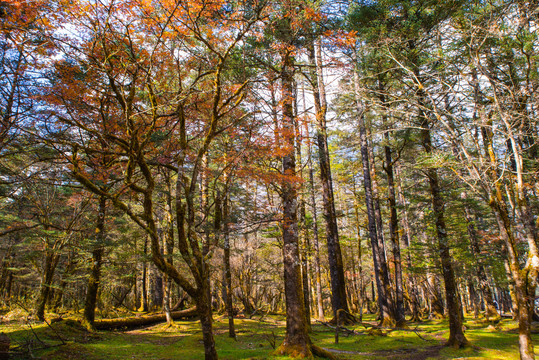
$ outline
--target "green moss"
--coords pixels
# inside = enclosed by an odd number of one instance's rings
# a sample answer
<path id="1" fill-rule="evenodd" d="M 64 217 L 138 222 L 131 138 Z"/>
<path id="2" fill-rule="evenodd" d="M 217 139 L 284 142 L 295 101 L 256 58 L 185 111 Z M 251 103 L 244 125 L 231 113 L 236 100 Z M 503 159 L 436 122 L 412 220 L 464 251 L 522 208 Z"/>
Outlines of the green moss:
<path id="1" fill-rule="evenodd" d="M 12 350 L 21 352 L 30 350 L 33 356 L 48 360 L 57 359 L 138 359 L 143 360 L 170 359 L 198 360 L 203 358 L 203 347 L 201 330 L 198 321 L 177 321 L 175 327 L 167 327 L 162 324 L 147 328 L 123 332 L 105 332 L 89 333 L 78 321 L 68 320 L 51 324 L 52 328 L 44 324 L 27 324 L 14 322 L 3 324 L 2 329 L 12 340 Z M 369 333 L 362 325 L 351 326 L 358 334 L 351 336 L 340 335 L 339 344 L 334 344 L 334 331 L 314 322 L 311 337 L 314 344 L 325 349 L 331 349 L 332 353 L 343 359 L 355 360 L 366 359 L 403 359 L 420 354 L 421 358 L 442 359 L 518 359 L 518 338 L 516 322 L 505 319 L 494 325 L 481 320 L 467 320 L 465 334 L 472 346 L 457 350 L 442 346 L 449 336 L 447 320 L 435 320 L 409 324 L 409 329 L 389 331 L 384 329 L 385 336 L 380 336 L 373 332 Z M 278 346 L 283 342 L 285 322 L 283 316 L 266 316 L 261 322 L 256 319 L 235 319 L 237 339 L 228 338 L 227 318 L 216 316 L 214 325 L 216 344 L 220 359 L 227 360 L 250 359 L 284 360 L 290 357 L 275 355 L 274 345 Z M 371 315 L 364 320 L 371 324 L 377 323 Z M 43 344 L 51 347 L 42 350 Z M 534 340 L 539 340 L 539 336 L 534 335 Z"/>

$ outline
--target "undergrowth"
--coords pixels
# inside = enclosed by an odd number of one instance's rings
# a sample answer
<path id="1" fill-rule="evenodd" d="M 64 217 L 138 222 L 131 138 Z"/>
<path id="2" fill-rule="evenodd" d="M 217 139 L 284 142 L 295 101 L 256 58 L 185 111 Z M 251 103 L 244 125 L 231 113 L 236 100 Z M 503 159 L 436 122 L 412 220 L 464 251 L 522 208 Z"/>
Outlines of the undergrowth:
<path id="1" fill-rule="evenodd" d="M 168 359 L 197 360 L 203 359 L 203 347 L 201 330 L 198 321 L 176 321 L 172 328 L 161 324 L 135 330 L 89 332 L 74 318 L 68 318 L 51 324 L 33 323 L 27 320 L 3 321 L 1 331 L 7 334 L 11 340 L 12 359 L 36 358 L 45 360 L 80 359 L 96 360 L 105 359 L 133 359 L 137 360 Z M 383 329 L 379 331 L 369 331 L 363 325 L 347 326 L 354 334 L 341 333 L 338 344 L 334 343 L 334 330 L 317 322 L 313 322 L 312 340 L 314 344 L 330 351 L 342 359 L 392 359 L 396 360 L 435 359 L 518 359 L 517 324 L 507 318 L 494 325 L 484 320 L 474 320 L 467 318 L 465 334 L 472 346 L 458 350 L 444 347 L 443 343 L 448 338 L 448 325 L 446 320 L 433 320 L 409 324 L 408 329 L 402 330 Z M 219 358 L 224 360 L 251 359 L 285 360 L 289 358 L 272 355 L 274 349 L 283 341 L 285 321 L 283 316 L 268 316 L 250 319 L 235 319 L 236 339 L 228 338 L 228 323 L 225 317 L 215 316 L 214 331 Z M 366 324 L 375 325 L 374 316 L 366 316 Z M 539 337 L 534 334 L 534 341 Z"/>

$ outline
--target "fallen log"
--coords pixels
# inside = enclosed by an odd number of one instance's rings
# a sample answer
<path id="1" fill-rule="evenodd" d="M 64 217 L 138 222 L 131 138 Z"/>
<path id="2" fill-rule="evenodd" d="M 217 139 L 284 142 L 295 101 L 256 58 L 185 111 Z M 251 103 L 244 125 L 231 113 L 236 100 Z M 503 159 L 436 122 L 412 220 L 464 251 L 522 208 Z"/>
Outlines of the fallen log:
<path id="1" fill-rule="evenodd" d="M 125 318 L 108 319 L 96 320 L 94 323 L 95 329 L 100 330 L 111 330 L 125 328 L 133 328 L 150 325 L 157 323 L 166 321 L 166 317 L 165 314 L 156 314 L 152 315 L 147 315 Z M 177 319 L 193 317 L 197 315 L 196 307 L 192 307 L 181 311 L 175 311 L 171 313 L 173 319 Z"/>

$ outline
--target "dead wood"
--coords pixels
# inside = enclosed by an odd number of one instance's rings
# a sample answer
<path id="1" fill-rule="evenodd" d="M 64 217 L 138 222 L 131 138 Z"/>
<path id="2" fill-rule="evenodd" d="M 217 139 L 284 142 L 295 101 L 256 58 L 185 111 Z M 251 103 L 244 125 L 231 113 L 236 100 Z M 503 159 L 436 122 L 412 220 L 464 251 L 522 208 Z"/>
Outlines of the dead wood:
<path id="1" fill-rule="evenodd" d="M 132 328 L 150 325 L 157 323 L 166 321 L 166 314 L 156 314 L 154 315 L 147 315 L 135 317 L 112 319 L 108 319 L 96 320 L 94 323 L 95 329 L 100 330 L 110 330 L 124 328 Z M 197 315 L 197 311 L 195 307 L 191 307 L 191 308 L 179 311 L 175 311 L 171 313 L 173 319 L 177 320 L 177 319 L 193 317 Z"/>
<path id="2" fill-rule="evenodd" d="M 342 326 L 341 324 L 339 327 L 339 331 L 342 332 L 348 336 L 348 335 L 359 334 L 359 333 L 355 331 Z M 337 329 L 335 328 L 337 327 L 332 325 L 328 322 L 326 322 L 316 319 L 315 319 L 316 321 L 333 330 Z"/>

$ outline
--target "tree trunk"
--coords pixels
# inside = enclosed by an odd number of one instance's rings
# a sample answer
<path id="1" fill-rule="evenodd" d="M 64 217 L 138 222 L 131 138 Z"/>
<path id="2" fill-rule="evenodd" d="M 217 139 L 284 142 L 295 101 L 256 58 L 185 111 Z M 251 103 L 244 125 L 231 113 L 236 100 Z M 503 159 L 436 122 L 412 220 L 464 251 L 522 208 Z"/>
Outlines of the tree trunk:
<path id="1" fill-rule="evenodd" d="M 479 298 L 477 294 L 473 283 L 471 279 L 468 282 L 467 286 L 471 304 L 473 309 L 474 319 L 478 318 L 479 311 L 480 309 Z"/>
<path id="2" fill-rule="evenodd" d="M 412 308 L 412 316 L 410 321 L 414 322 L 421 321 L 421 315 L 417 281 L 412 269 L 412 261 L 410 251 L 408 251 L 406 255 L 406 262 L 409 273 L 407 277 L 411 308 Z M 401 217 L 403 228 L 402 242 L 405 249 L 409 249 L 411 238 L 411 231 L 408 219 L 408 215 L 405 198 L 402 190 L 399 165 L 395 169 L 395 174 L 397 181 L 397 191 L 399 200 L 399 204 L 402 208 L 402 217 Z"/>
<path id="3" fill-rule="evenodd" d="M 472 213 L 468 205 L 465 204 L 464 209 L 468 235 L 470 240 L 470 244 L 472 257 L 476 260 L 475 268 L 477 277 L 479 282 L 479 288 L 482 293 L 485 304 L 485 315 L 487 320 L 500 318 L 497 311 L 487 277 L 485 268 L 482 262 L 481 255 L 481 251 L 479 243 L 479 237 L 476 230 Z M 465 202 L 467 199 L 467 195 L 464 191 L 460 196 Z"/>
<path id="4" fill-rule="evenodd" d="M 11 243 L 11 238 L 9 238 L 8 243 L 7 249 L 4 253 L 4 257 L 0 261 L 0 297 L 2 301 L 7 302 L 10 297 L 11 293 L 12 272 L 9 269 L 11 264 L 10 260 L 12 256 L 13 246 Z"/>
<path id="5" fill-rule="evenodd" d="M 146 258 L 147 254 L 148 240 L 145 236 L 144 243 L 144 249 L 143 247 L 144 254 L 144 258 L 142 264 L 141 286 L 140 287 L 140 306 L 138 310 L 144 312 L 148 312 L 148 293 L 147 289 L 148 277 L 148 266 Z"/>
<path id="6" fill-rule="evenodd" d="M 162 273 L 154 266 L 150 266 L 150 287 L 149 291 L 150 299 L 150 304 L 149 308 L 153 311 L 158 310 L 162 310 L 163 303 L 164 299 L 164 289 L 163 282 L 164 284 Z"/>
<path id="7" fill-rule="evenodd" d="M 502 239 L 504 239 L 506 244 L 510 269 L 514 283 L 514 288 L 517 316 L 519 327 L 519 350 L 521 360 L 526 360 L 535 359 L 532 339 L 531 338 L 531 323 L 533 307 L 532 302 L 536 294 L 529 294 L 527 284 L 522 275 L 515 247 L 515 242 L 509 229 L 509 218 L 506 212 L 496 203 L 492 204 L 496 213 L 496 217 L 500 230 Z"/>
<path id="8" fill-rule="evenodd" d="M 199 294 L 195 300 L 196 303 L 197 313 L 199 315 L 202 329 L 204 348 L 205 356 L 205 360 L 216 360 L 218 359 L 213 332 L 213 324 L 211 304 L 211 297 L 209 297 L 209 292 L 206 286 L 209 286 L 209 282 L 204 279 L 199 290 Z"/>
<path id="9" fill-rule="evenodd" d="M 393 260 L 395 272 L 395 319 L 397 328 L 406 326 L 406 321 L 404 311 L 403 289 L 401 257 L 400 250 L 398 221 L 396 205 L 396 198 L 394 180 L 393 161 L 390 147 L 386 144 L 385 149 L 385 161 L 386 163 L 384 167 L 386 172 L 388 185 L 388 199 L 390 211 L 390 219 L 389 228 L 391 244 L 392 244 Z M 389 134 L 386 132 L 386 140 L 389 141 Z"/>
<path id="10" fill-rule="evenodd" d="M 61 277 L 59 287 L 55 295 L 53 302 L 52 301 L 53 307 L 53 311 L 54 309 L 55 313 L 62 304 L 64 298 L 65 290 L 68 284 L 68 279 L 73 273 L 75 266 L 77 265 L 73 258 L 73 251 L 70 251 L 67 257 L 66 263 L 62 278 Z"/>
<path id="11" fill-rule="evenodd" d="M 343 309 L 346 315 L 349 311 L 346 295 L 346 288 L 342 256 L 339 239 L 332 180 L 329 152 L 327 140 L 326 115 L 327 109 L 325 94 L 325 90 L 322 73 L 322 63 L 320 46 L 312 38 L 308 43 L 310 67 L 310 80 L 313 90 L 316 118 L 316 137 L 319 155 L 320 177 L 322 188 L 323 214 L 326 226 L 326 235 L 328 251 L 328 259 L 330 271 L 332 298 L 332 306 L 335 317 L 337 310 Z"/>
<path id="12" fill-rule="evenodd" d="M 439 252 L 444 280 L 447 305 L 448 310 L 450 334 L 447 345 L 455 347 L 464 347 L 468 342 L 463 332 L 462 319 L 460 315 L 461 311 L 457 293 L 457 286 L 455 278 L 449 246 L 449 242 L 444 217 L 444 201 L 441 194 L 437 170 L 434 168 L 428 168 L 426 172 L 430 187 L 433 214 L 435 218 L 436 232 Z M 432 145 L 428 119 L 421 109 L 420 111 L 422 120 L 421 141 L 427 155 L 431 155 L 433 149 Z"/>
<path id="13" fill-rule="evenodd" d="M 172 186 L 170 172 L 166 170 L 164 177 L 166 187 L 165 196 L 165 202 L 166 206 L 165 211 L 165 226 L 166 226 L 163 244 L 163 254 L 166 260 L 173 266 L 174 240 L 174 225 L 173 218 L 172 195 Z M 163 291 L 164 296 L 163 301 L 163 310 L 165 314 L 167 325 L 172 325 L 174 321 L 171 311 L 171 300 L 172 280 L 169 275 L 164 274 Z"/>
<path id="14" fill-rule="evenodd" d="M 295 142 L 296 158 L 297 162 L 296 167 L 297 167 L 296 172 L 300 179 L 299 198 L 299 216 L 298 220 L 299 234 L 299 241 L 301 249 L 300 254 L 301 260 L 302 280 L 307 331 L 310 332 L 311 330 L 310 292 L 309 279 L 309 266 L 308 261 L 310 250 L 310 244 L 307 232 L 306 219 L 305 190 L 303 174 L 302 153 L 301 149 L 303 142 L 302 130 L 298 118 L 297 103 L 295 100 L 294 105 L 294 122 Z M 303 106 L 305 110 L 305 97 L 302 93 L 303 101 Z M 297 90 L 297 84 L 293 89 Z M 293 99 L 297 99 L 296 95 Z"/>
<path id="15" fill-rule="evenodd" d="M 229 225 L 229 209 L 228 194 L 225 194 L 223 205 L 223 218 L 224 222 L 223 226 L 224 244 L 224 260 L 225 284 L 224 288 L 226 296 L 225 301 L 225 306 L 227 314 L 228 320 L 228 330 L 229 337 L 234 338 L 236 337 L 234 323 L 233 300 L 232 285 L 232 281 L 230 259 L 230 250 Z"/>
<path id="16" fill-rule="evenodd" d="M 207 282 L 204 287 L 208 293 L 205 295 L 208 297 L 211 311 L 211 301 L 212 297 L 211 292 L 211 270 L 206 261 L 205 260 L 210 251 L 211 233 L 212 231 L 217 232 L 220 225 L 211 227 L 210 223 L 209 184 L 209 178 L 208 173 L 210 165 L 210 160 L 207 151 L 202 157 L 201 163 L 202 167 L 200 175 L 201 181 L 201 188 L 200 192 L 201 198 L 201 208 L 205 221 L 203 228 L 204 235 L 203 238 L 202 250 L 203 262 L 202 260 L 203 271 L 206 275 L 205 279 Z M 219 212 L 218 206 L 216 208 Z"/>
<path id="17" fill-rule="evenodd" d="M 354 72 L 354 82 L 355 88 L 356 104 L 358 111 L 358 123 L 360 135 L 360 150 L 362 158 L 363 170 L 363 182 L 364 186 L 367 211 L 369 235 L 373 254 L 373 259 L 375 276 L 378 294 L 378 302 L 380 310 L 380 318 L 382 326 L 393 326 L 395 323 L 393 310 L 390 306 L 389 298 L 390 288 L 388 272 L 384 256 L 380 247 L 378 239 L 376 222 L 369 159 L 369 154 L 364 116 L 364 110 L 359 98 L 360 94 L 359 83 L 359 77 L 356 70 Z"/>
<path id="18" fill-rule="evenodd" d="M 50 292 L 55 271 L 57 265 L 59 260 L 59 255 L 52 253 L 50 250 L 46 252 L 44 263 L 42 279 L 39 296 L 36 304 L 36 308 L 35 313 L 37 318 L 41 321 L 45 321 L 45 310 L 47 302 L 49 298 Z"/>
<path id="19" fill-rule="evenodd" d="M 432 270 L 428 269 L 426 274 L 427 278 L 427 284 L 428 288 L 427 292 L 430 304 L 430 312 L 429 317 L 431 318 L 440 319 L 444 317 L 444 306 L 441 294 L 439 290 L 439 283 L 437 277 L 437 275 L 432 272 Z"/>
<path id="20" fill-rule="evenodd" d="M 309 180 L 310 187 L 311 203 L 313 218 L 313 228 L 314 248 L 315 252 L 314 257 L 314 266 L 315 274 L 316 292 L 317 304 L 318 320 L 323 321 L 325 320 L 323 305 L 322 294 L 320 259 L 319 233 L 318 226 L 318 214 L 316 206 L 314 175 L 313 165 L 312 162 L 310 141 L 309 140 L 308 147 Z M 309 139 L 308 126 L 307 128 L 307 136 Z"/>
<path id="21" fill-rule="evenodd" d="M 4 299 L 10 299 L 12 295 L 12 289 L 13 277 L 13 273 L 10 271 L 7 276 L 6 284 L 5 286 L 5 290 L 4 295 L 5 293 Z"/>
<path id="22" fill-rule="evenodd" d="M 358 287 L 357 291 L 359 312 L 359 321 L 362 321 L 363 314 L 364 298 L 363 268 L 362 256 L 363 252 L 362 246 L 360 226 L 359 210 L 359 206 L 358 195 L 356 195 L 356 185 L 354 181 L 353 185 L 354 199 L 354 211 L 355 215 L 356 229 L 358 252 L 357 259 L 358 257 L 358 268 L 357 277 Z"/>
<path id="23" fill-rule="evenodd" d="M 281 193 L 283 213 L 282 220 L 283 252 L 284 284 L 286 303 L 286 332 L 284 341 L 276 351 L 276 354 L 297 357 L 312 357 L 311 345 L 307 329 L 301 277 L 297 216 L 297 195 L 296 182 L 290 180 L 282 182 Z M 283 117 L 281 125 L 283 145 L 286 153 L 282 158 L 282 173 L 292 178 L 296 176 L 296 169 L 294 149 L 294 133 L 293 128 L 294 124 L 293 103 L 293 57 L 288 51 L 284 51 L 282 58 L 281 80 L 282 84 L 282 109 Z"/>
<path id="24" fill-rule="evenodd" d="M 103 260 L 104 248 L 104 243 L 106 235 L 105 230 L 106 202 L 106 198 L 102 195 L 99 199 L 99 204 L 96 231 L 96 239 L 92 253 L 92 263 L 90 275 L 88 281 L 86 297 L 83 316 L 85 326 L 90 329 L 94 329 L 95 310 L 101 277 L 101 268 Z"/>
<path id="25" fill-rule="evenodd" d="M 526 268 L 521 269 L 510 217 L 509 216 L 496 169 L 497 159 L 492 143 L 493 132 L 486 127 L 491 125 L 490 120 L 484 119 L 485 123 L 481 130 L 485 152 L 492 166 L 489 172 L 489 176 L 492 182 L 493 188 L 490 195 L 489 204 L 495 214 L 501 237 L 505 243 L 505 249 L 507 254 L 508 266 L 513 282 L 516 309 L 519 326 L 519 349 L 521 360 L 535 359 L 534 352 L 531 336 L 531 322 L 533 307 L 532 301 L 535 297 L 535 283 L 536 279 L 529 279 L 530 273 L 537 275 L 535 271 L 527 261 Z"/>

